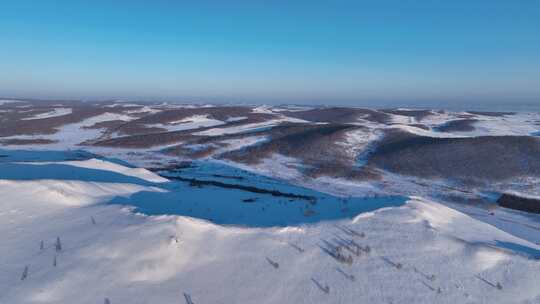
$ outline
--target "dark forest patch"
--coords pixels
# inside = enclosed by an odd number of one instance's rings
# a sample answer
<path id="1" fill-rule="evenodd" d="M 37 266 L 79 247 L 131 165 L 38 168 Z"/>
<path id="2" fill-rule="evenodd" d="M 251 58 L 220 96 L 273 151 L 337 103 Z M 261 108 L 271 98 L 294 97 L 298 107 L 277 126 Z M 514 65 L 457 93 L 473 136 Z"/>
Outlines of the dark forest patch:
<path id="1" fill-rule="evenodd" d="M 441 132 L 463 132 L 474 131 L 475 129 L 474 124 L 479 121 L 475 119 L 460 119 L 458 120 L 452 120 L 440 125 L 433 129 L 436 131 Z"/>
<path id="2" fill-rule="evenodd" d="M 527 198 L 518 196 L 517 195 L 504 193 L 498 198 L 497 202 L 500 206 L 511 209 L 534 213 L 540 213 L 540 199 Z"/>
<path id="3" fill-rule="evenodd" d="M 475 180 L 484 181 L 503 180 L 520 176 L 540 176 L 540 142 L 537 138 L 525 136 L 488 136 L 468 138 L 436 138 L 420 136 L 397 130 L 392 130 L 381 140 L 368 161 L 369 165 L 400 174 L 416 176 L 426 178 L 444 178 L 473 181 Z"/>

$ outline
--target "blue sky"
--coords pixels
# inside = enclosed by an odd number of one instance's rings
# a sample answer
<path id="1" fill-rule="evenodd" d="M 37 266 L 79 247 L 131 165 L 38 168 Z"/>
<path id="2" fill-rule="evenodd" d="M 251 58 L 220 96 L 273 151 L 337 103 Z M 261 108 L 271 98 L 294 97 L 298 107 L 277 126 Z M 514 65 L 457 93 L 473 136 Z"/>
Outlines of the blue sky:
<path id="1" fill-rule="evenodd" d="M 540 102 L 540 1 L 481 0 L 309 1 L 136 1 L 76 1 L 50 1 L 0 0 L 0 96 L 51 98 L 118 98 L 199 101 L 353 104 L 395 102 L 399 104 L 410 102 Z"/>

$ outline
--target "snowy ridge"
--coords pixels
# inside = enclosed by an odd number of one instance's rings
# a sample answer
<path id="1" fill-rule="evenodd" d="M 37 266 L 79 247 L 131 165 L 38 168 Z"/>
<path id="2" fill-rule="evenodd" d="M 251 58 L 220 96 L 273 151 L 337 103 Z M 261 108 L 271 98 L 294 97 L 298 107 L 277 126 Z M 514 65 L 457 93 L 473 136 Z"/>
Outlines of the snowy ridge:
<path id="1" fill-rule="evenodd" d="M 96 169 L 118 173 L 123 174 L 121 175 L 136 177 L 150 182 L 159 183 L 167 182 L 168 180 L 158 175 L 143 168 L 131 168 L 110 162 L 94 158 L 92 159 L 81 161 L 48 162 L 36 162 L 31 165 L 40 165 L 59 164 L 63 164 L 75 167 L 83 168 Z"/>
<path id="2" fill-rule="evenodd" d="M 170 122 L 166 124 L 150 124 L 145 126 L 150 127 L 154 127 L 163 128 L 170 132 L 175 131 L 180 131 L 185 130 L 196 129 L 206 127 L 210 127 L 225 124 L 225 122 L 218 120 L 210 118 L 206 115 L 193 115 L 195 116 L 188 117 L 181 120 Z"/>
<path id="3" fill-rule="evenodd" d="M 31 117 L 26 118 L 22 118 L 22 120 L 29 120 L 42 119 L 55 117 L 60 116 L 68 115 L 72 113 L 72 109 L 70 108 L 56 108 L 51 111 L 44 113 L 38 114 Z"/>

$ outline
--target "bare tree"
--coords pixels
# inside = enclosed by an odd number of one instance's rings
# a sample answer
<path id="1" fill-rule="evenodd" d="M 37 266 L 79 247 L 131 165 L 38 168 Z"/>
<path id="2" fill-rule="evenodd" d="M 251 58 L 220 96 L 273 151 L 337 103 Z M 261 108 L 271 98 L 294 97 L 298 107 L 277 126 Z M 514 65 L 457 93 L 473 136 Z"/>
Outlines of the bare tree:
<path id="1" fill-rule="evenodd" d="M 25 266 L 25 267 L 22 274 L 21 279 L 21 280 L 25 280 L 27 278 L 28 274 L 29 267 L 27 266 Z"/>
<path id="2" fill-rule="evenodd" d="M 62 249 L 62 247 L 61 242 L 59 237 L 58 236 L 56 242 L 55 247 L 57 252 L 61 251 Z"/>
<path id="3" fill-rule="evenodd" d="M 336 266 L 336 270 L 341 273 L 341 274 L 345 276 L 345 278 L 346 278 L 351 281 L 355 281 L 355 276 L 351 274 L 349 274 L 342 270 L 341 268 L 337 267 Z"/>
<path id="4" fill-rule="evenodd" d="M 432 291 L 437 292 L 435 293 L 441 294 L 442 292 L 441 288 L 440 287 L 436 288 L 435 288 L 427 283 L 421 280 L 420 280 L 422 284 L 428 288 Z"/>
<path id="5" fill-rule="evenodd" d="M 288 244 L 295 249 L 300 253 L 302 253 L 306 250 L 302 248 L 295 244 L 289 242 Z"/>
<path id="6" fill-rule="evenodd" d="M 279 268 L 279 263 L 276 262 L 267 257 L 266 258 L 266 259 L 268 262 L 269 263 L 276 269 Z"/>
<path id="7" fill-rule="evenodd" d="M 186 304 L 194 304 L 194 302 L 192 300 L 190 295 L 186 293 L 183 294 L 186 302 Z"/>
<path id="8" fill-rule="evenodd" d="M 434 281 L 436 277 L 434 274 L 429 275 L 419 270 L 415 267 L 412 269 L 417 273 L 418 273 L 430 281 Z"/>
<path id="9" fill-rule="evenodd" d="M 493 287 L 499 289 L 497 290 L 502 290 L 503 288 L 499 281 L 495 284 L 483 278 L 478 275 L 475 275 L 476 278 Z"/>
<path id="10" fill-rule="evenodd" d="M 403 265 L 402 264 L 398 262 L 394 262 L 389 259 L 385 257 L 381 257 L 381 259 L 390 265 L 394 267 L 399 270 L 403 268 Z"/>
<path id="11" fill-rule="evenodd" d="M 327 294 L 329 294 L 330 290 L 330 287 L 328 285 L 324 285 L 324 286 L 319 282 L 313 278 L 311 278 L 312 282 L 322 291 Z"/>

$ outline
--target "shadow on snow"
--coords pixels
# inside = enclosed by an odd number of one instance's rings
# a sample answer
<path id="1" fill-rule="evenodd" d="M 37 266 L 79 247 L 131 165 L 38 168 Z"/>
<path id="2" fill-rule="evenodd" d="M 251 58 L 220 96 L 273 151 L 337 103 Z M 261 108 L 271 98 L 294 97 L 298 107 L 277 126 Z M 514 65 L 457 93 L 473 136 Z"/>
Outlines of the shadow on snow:
<path id="1" fill-rule="evenodd" d="M 196 162 L 179 170 L 164 171 L 164 176 L 174 180 L 162 186 L 169 192 L 140 192 L 128 198 L 117 197 L 110 203 L 136 206 L 136 211 L 150 215 L 172 214 L 183 215 L 209 220 L 218 224 L 247 226 L 254 227 L 287 226 L 353 217 L 361 213 L 371 211 L 385 207 L 399 206 L 404 204 L 408 198 L 401 196 L 357 197 L 341 198 L 242 170 L 222 164 L 202 161 Z"/>
<path id="2" fill-rule="evenodd" d="M 375 210 L 380 208 L 403 205 L 408 198 L 399 196 L 340 198 L 313 190 L 293 185 L 284 181 L 266 177 L 221 164 L 206 162 L 197 162 L 187 168 L 165 172 L 172 181 L 165 183 L 152 183 L 139 178 L 105 170 L 78 167 L 67 164 L 33 164 L 25 162 L 61 161 L 77 159 L 81 160 L 97 156 L 81 151 L 55 152 L 0 150 L 0 154 L 5 156 L 0 160 L 0 179 L 27 181 L 44 179 L 110 183 L 127 183 L 161 188 L 167 192 L 156 192 L 144 191 L 136 193 L 129 197 L 116 197 L 107 203 L 134 206 L 136 211 L 148 215 L 180 215 L 206 219 L 218 224 L 256 227 L 287 226 L 353 217 L 361 213 Z"/>

